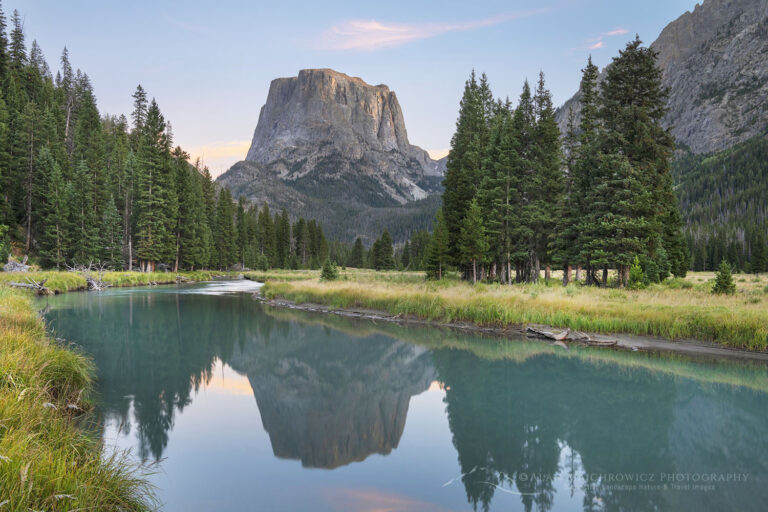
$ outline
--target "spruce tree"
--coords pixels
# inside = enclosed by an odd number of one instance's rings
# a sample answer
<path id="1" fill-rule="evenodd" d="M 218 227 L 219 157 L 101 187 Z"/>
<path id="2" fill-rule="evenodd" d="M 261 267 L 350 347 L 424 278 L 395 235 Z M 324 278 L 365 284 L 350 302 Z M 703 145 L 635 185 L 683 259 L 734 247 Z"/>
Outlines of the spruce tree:
<path id="1" fill-rule="evenodd" d="M 713 294 L 734 294 L 736 290 L 735 284 L 732 277 L 731 267 L 724 258 L 719 265 L 712 291 Z"/>
<path id="2" fill-rule="evenodd" d="M 363 268 L 364 264 L 365 252 L 361 238 L 357 237 L 354 244 L 348 260 L 346 264 L 348 267 L 357 268 Z"/>
<path id="3" fill-rule="evenodd" d="M 434 223 L 434 230 L 427 251 L 427 271 L 428 277 L 440 280 L 443 278 L 449 259 L 450 250 L 449 243 L 449 235 L 442 211 L 440 208 L 436 215 Z"/>
<path id="4" fill-rule="evenodd" d="M 472 199 L 463 222 L 459 239 L 461 252 L 461 260 L 462 264 L 469 263 L 471 268 L 473 284 L 477 282 L 477 277 L 478 263 L 481 263 L 483 258 L 488 250 L 488 244 L 482 220 L 481 211 L 476 199 Z"/>
<path id="5" fill-rule="evenodd" d="M 215 250 L 215 259 L 219 269 L 225 270 L 232 266 L 237 260 L 236 243 L 236 235 L 234 223 L 234 206 L 232 196 L 228 189 L 224 188 L 219 194 L 216 211 L 216 228 L 214 232 Z"/>
<path id="6" fill-rule="evenodd" d="M 154 271 L 156 263 L 166 255 L 167 244 L 166 221 L 164 214 L 164 203 L 166 196 L 163 187 L 166 183 L 165 176 L 168 162 L 167 157 L 168 146 L 165 131 L 165 122 L 156 102 L 153 100 L 148 110 L 146 124 L 141 135 L 136 173 L 137 190 L 136 195 L 136 253 L 142 271 Z"/>
<path id="7" fill-rule="evenodd" d="M 477 81 L 474 71 L 466 82 L 455 131 L 451 141 L 451 149 L 448 157 L 444 184 L 443 203 L 443 212 L 449 235 L 449 249 L 452 257 L 459 257 L 459 238 L 461 227 L 469 202 L 475 197 L 481 178 L 481 171 L 489 132 L 487 114 L 490 109 L 487 103 L 489 95 L 487 81 L 483 76 L 483 89 Z"/>
<path id="8" fill-rule="evenodd" d="M 110 195 L 102 216 L 100 228 L 100 261 L 104 264 L 119 270 L 121 259 L 122 221 L 114 200 L 113 196 Z"/>
<path id="9" fill-rule="evenodd" d="M 99 244 L 98 229 L 90 179 L 91 174 L 85 161 L 81 160 L 76 167 L 71 186 L 71 197 L 69 198 L 70 220 L 72 231 L 71 237 L 73 241 L 71 255 L 71 259 L 78 264 L 88 264 L 97 260 L 99 255 Z"/>
<path id="10" fill-rule="evenodd" d="M 38 162 L 38 166 L 43 176 L 47 187 L 44 211 L 44 223 L 40 251 L 44 264 L 54 266 L 58 271 L 65 265 L 69 247 L 72 241 L 70 237 L 70 216 L 69 212 L 70 200 L 67 186 L 63 178 L 59 164 L 55 161 L 47 148 L 42 148 Z"/>

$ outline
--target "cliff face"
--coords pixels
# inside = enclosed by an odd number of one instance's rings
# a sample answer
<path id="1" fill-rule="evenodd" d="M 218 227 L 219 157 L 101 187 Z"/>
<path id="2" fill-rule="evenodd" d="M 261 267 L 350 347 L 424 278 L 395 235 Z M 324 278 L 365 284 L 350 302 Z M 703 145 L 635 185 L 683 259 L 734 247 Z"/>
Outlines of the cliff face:
<path id="1" fill-rule="evenodd" d="M 687 12 L 666 27 L 651 47 L 659 53 L 659 64 L 664 73 L 663 84 L 669 88 L 668 114 L 664 121 L 680 145 L 686 146 L 695 153 L 705 153 L 725 149 L 759 134 L 765 129 L 768 112 L 768 105 L 764 100 L 768 94 L 768 3 L 763 0 L 706 0 L 691 12 Z M 569 107 L 578 112 L 578 94 L 563 105 L 558 113 L 558 121 L 564 132 Z"/>
<path id="2" fill-rule="evenodd" d="M 373 206 L 388 206 L 423 199 L 437 190 L 442 173 L 439 163 L 431 159 L 425 151 L 409 143 L 402 112 L 395 93 L 384 85 L 371 86 L 362 80 L 328 69 L 301 70 L 297 77 L 272 80 L 266 103 L 262 108 L 246 160 L 251 166 L 235 166 L 218 180 L 223 184 L 246 184 L 266 178 L 279 180 L 306 193 L 311 189 L 325 189 L 330 184 L 344 183 L 350 200 Z"/>

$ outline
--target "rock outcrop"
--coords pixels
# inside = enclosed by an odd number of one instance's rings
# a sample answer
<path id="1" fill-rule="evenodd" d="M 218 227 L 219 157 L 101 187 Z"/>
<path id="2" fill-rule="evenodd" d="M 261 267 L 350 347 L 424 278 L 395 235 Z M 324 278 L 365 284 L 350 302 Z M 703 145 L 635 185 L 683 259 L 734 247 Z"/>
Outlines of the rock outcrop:
<path id="1" fill-rule="evenodd" d="M 706 0 L 691 12 L 687 12 L 666 27 L 651 47 L 659 53 L 659 63 L 664 75 L 664 85 L 669 87 L 668 114 L 664 121 L 680 145 L 696 153 L 706 153 L 727 148 L 761 133 L 765 130 L 768 113 L 768 104 L 764 101 L 768 93 L 768 3 L 763 0 Z M 569 100 L 558 111 L 558 121 L 564 132 L 568 111 L 572 106 L 578 113 L 578 95 Z"/>
<path id="2" fill-rule="evenodd" d="M 401 109 L 395 94 L 385 85 L 371 86 L 362 80 L 328 69 L 301 70 L 297 77 L 281 78 L 272 81 L 266 103 L 262 108 L 246 161 L 258 165 L 261 172 L 288 182 L 310 179 L 317 181 L 342 179 L 346 175 L 352 178 L 368 178 L 382 189 L 377 194 L 383 202 L 404 203 L 425 198 L 435 187 L 435 178 L 442 177 L 440 164 L 431 159 L 425 151 L 409 143 Z M 226 185 L 228 178 L 226 174 L 219 180 Z"/>
<path id="3" fill-rule="evenodd" d="M 218 178 L 218 183 L 229 188 L 236 197 L 242 195 L 256 203 L 268 202 L 272 208 L 285 208 L 294 216 L 302 215 L 319 220 L 328 233 L 337 238 L 353 239 L 359 235 L 378 235 L 383 227 L 374 219 L 369 233 L 359 225 L 361 218 L 391 220 L 400 216 L 399 206 L 404 206 L 401 214 L 420 217 L 412 229 L 424 228 L 435 214 L 437 202 L 429 199 L 439 193 L 445 168 L 444 161 L 433 161 L 425 151 L 409 142 L 401 108 L 394 92 L 385 85 L 372 86 L 359 79 L 328 69 L 301 70 L 297 76 L 272 80 L 266 103 L 262 108 L 247 157 Z"/>

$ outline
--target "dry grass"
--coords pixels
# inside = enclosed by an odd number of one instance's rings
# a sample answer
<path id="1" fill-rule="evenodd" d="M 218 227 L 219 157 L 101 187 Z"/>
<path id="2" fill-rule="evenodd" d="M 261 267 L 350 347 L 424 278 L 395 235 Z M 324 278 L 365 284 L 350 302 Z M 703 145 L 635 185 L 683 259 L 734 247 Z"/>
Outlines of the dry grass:
<path id="1" fill-rule="evenodd" d="M 692 338 L 744 349 L 764 351 L 768 348 L 768 310 L 763 301 L 768 299 L 762 290 L 760 282 L 736 279 L 738 292 L 735 296 L 718 296 L 710 294 L 707 283 L 710 276 L 693 274 L 685 280 L 674 280 L 639 291 L 590 288 L 574 285 L 565 288 L 552 282 L 546 284 L 505 286 L 480 284 L 475 286 L 453 280 L 436 283 L 397 273 L 383 273 L 372 279 L 364 272 L 346 272 L 346 280 L 322 283 L 315 279 L 275 282 L 268 281 L 263 292 L 269 297 L 279 297 L 300 302 L 315 302 L 337 307 L 358 307 L 378 309 L 393 314 L 413 315 L 429 320 L 445 322 L 468 322 L 480 325 L 505 326 L 516 324 L 539 323 L 591 332 L 648 335 L 673 339 Z"/>

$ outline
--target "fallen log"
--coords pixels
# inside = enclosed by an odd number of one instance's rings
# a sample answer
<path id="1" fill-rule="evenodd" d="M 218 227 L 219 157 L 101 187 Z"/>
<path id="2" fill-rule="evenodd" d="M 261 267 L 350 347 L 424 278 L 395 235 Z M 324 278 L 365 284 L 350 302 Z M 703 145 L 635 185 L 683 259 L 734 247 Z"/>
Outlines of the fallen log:
<path id="1" fill-rule="evenodd" d="M 564 331 L 558 332 L 552 331 L 543 326 L 528 326 L 527 331 L 537 336 L 556 341 L 562 341 L 566 340 L 571 331 L 569 328 Z"/>
<path id="2" fill-rule="evenodd" d="M 52 293 L 51 290 L 44 286 L 47 280 L 45 279 L 38 283 L 34 280 L 28 277 L 26 283 L 12 282 L 7 283 L 13 287 L 32 289 L 36 291 L 40 295 L 48 295 Z"/>

